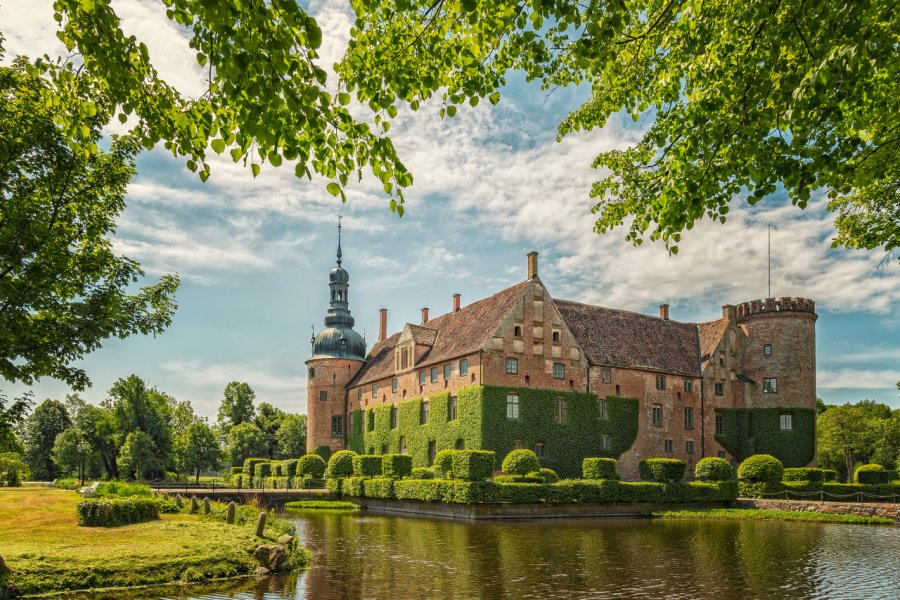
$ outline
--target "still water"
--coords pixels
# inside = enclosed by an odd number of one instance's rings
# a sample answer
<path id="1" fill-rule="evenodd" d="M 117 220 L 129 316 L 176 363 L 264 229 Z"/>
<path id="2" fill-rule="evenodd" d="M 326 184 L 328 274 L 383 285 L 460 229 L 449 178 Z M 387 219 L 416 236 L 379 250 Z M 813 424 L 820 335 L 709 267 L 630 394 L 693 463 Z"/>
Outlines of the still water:
<path id="1" fill-rule="evenodd" d="M 314 553 L 314 564 L 303 573 L 205 590 L 185 590 L 180 597 L 201 600 L 389 599 L 564 598 L 706 598 L 714 599 L 845 598 L 849 599 L 900 598 L 900 528 L 807 523 L 631 520 L 554 520 L 538 522 L 464 522 L 355 513 L 325 513 L 305 511 L 286 514 L 295 520 L 301 542 Z"/>

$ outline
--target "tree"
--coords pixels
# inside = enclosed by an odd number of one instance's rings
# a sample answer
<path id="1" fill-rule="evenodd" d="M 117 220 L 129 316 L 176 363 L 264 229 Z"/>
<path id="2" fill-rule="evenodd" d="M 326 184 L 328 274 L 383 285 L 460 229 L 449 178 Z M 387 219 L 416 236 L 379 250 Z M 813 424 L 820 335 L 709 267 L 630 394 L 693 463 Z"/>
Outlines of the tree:
<path id="1" fill-rule="evenodd" d="M 858 407 L 848 404 L 831 407 L 818 417 L 816 425 L 817 433 L 817 445 L 820 453 L 837 455 L 843 459 L 848 476 L 852 478 L 855 454 L 862 452 L 866 448 L 868 441 L 868 424 L 865 412 Z"/>
<path id="2" fill-rule="evenodd" d="M 83 463 L 86 467 L 94 462 L 95 457 L 81 432 L 76 427 L 70 427 L 61 433 L 55 440 L 52 452 L 52 456 L 54 463 L 61 474 L 69 475 L 80 471 Z M 87 446 L 87 451 L 81 451 L 82 445 Z"/>
<path id="3" fill-rule="evenodd" d="M 883 248 L 889 252 L 900 246 L 900 138 L 895 117 L 900 113 L 900 56 L 896 50 L 900 27 L 895 4 L 887 0 L 842 3 L 784 0 L 777 2 L 636 0 L 629 2 L 591 2 L 531 0 L 412 0 L 398 4 L 392 0 L 353 3 L 357 16 L 348 50 L 338 69 L 344 83 L 360 101 L 391 112 L 402 101 L 414 108 L 438 91 L 444 95 L 440 115 L 454 117 L 460 104 L 476 104 L 485 97 L 496 104 L 509 71 L 518 69 L 550 91 L 563 86 L 591 87 L 591 97 L 559 125 L 559 136 L 605 127 L 612 115 L 623 112 L 646 124 L 640 141 L 629 149 L 600 152 L 592 165 L 607 172 L 592 188 L 597 233 L 629 222 L 627 238 L 638 244 L 648 235 L 676 253 L 682 232 L 704 217 L 724 222 L 734 200 L 745 196 L 751 205 L 784 190 L 792 203 L 803 209 L 816 189 L 825 188 L 839 229 L 833 244 L 851 248 Z"/>
<path id="4" fill-rule="evenodd" d="M 266 456 L 269 458 L 276 458 L 278 445 L 277 434 L 286 415 L 283 411 L 275 407 L 268 403 L 264 402 L 257 407 L 256 414 L 254 422 L 263 434 L 265 438 L 267 449 Z"/>
<path id="5" fill-rule="evenodd" d="M 28 476 L 28 470 L 26 465 L 17 453 L 13 452 L 7 452 L 5 453 L 0 453 L 0 485 L 13 486 L 20 486 L 22 480 Z"/>
<path id="6" fill-rule="evenodd" d="M 144 274 L 136 261 L 114 254 L 110 239 L 116 219 L 124 208 L 125 189 L 134 172 L 133 159 L 139 147 L 132 139 L 114 138 L 109 152 L 97 150 L 86 156 L 72 150 L 72 141 L 53 122 L 62 109 L 44 81 L 31 74 L 23 60 L 16 60 L 12 67 L 0 67 L 0 377 L 29 384 L 45 376 L 60 379 L 79 390 L 91 384 L 85 372 L 72 364 L 110 337 L 123 338 L 136 333 L 160 333 L 171 323 L 178 277 L 166 275 L 156 284 L 128 293 Z M 78 125 L 87 140 L 98 141 L 103 120 L 85 115 Z"/>
<path id="7" fill-rule="evenodd" d="M 127 435 L 135 431 L 142 431 L 148 434 L 152 440 L 160 468 L 165 468 L 171 458 L 172 442 L 170 423 L 171 416 L 170 405 L 175 400 L 154 388 L 149 388 L 143 380 L 135 374 L 126 378 L 117 380 L 110 389 L 105 404 L 112 412 L 114 420 L 118 444 L 122 444 Z"/>
<path id="8" fill-rule="evenodd" d="M 307 415 L 286 414 L 280 426 L 275 435 L 277 445 L 276 458 L 294 458 L 302 456 L 306 454 L 307 433 Z"/>
<path id="9" fill-rule="evenodd" d="M 7 406 L 9 401 L 4 394 L 0 391 L 0 453 L 14 452 L 18 452 L 22 451 L 21 444 L 18 440 L 15 433 L 15 429 L 22 421 L 33 403 L 29 392 L 22 397 L 16 399 Z"/>
<path id="10" fill-rule="evenodd" d="M 133 478 L 139 481 L 146 478 L 148 473 L 159 470 L 160 464 L 156 456 L 155 444 L 151 436 L 139 429 L 128 433 L 120 450 L 117 462 L 119 471 L 124 477 Z"/>
<path id="11" fill-rule="evenodd" d="M 226 435 L 230 428 L 239 424 L 253 420 L 255 409 L 253 403 L 256 394 L 247 383 L 233 381 L 228 383 L 223 392 L 223 399 L 219 408 L 217 417 L 219 425 Z"/>
<path id="12" fill-rule="evenodd" d="M 52 456 L 55 442 L 58 436 L 71 426 L 71 419 L 64 404 L 55 400 L 47 399 L 37 407 L 31 415 L 26 419 L 23 432 L 25 451 L 24 459 L 28 465 L 32 477 L 36 480 L 55 480 L 59 472 Z"/>
<path id="13" fill-rule="evenodd" d="M 244 422 L 231 428 L 226 435 L 226 452 L 231 465 L 242 465 L 247 458 L 258 457 L 264 457 L 267 451 L 266 438 L 256 425 Z"/>
<path id="14" fill-rule="evenodd" d="M 99 456 L 108 478 L 113 479 L 118 478 L 118 470 L 117 461 L 120 444 L 117 440 L 115 415 L 111 409 L 92 405 L 87 403 L 76 395 L 69 395 L 66 400 L 74 425 L 81 433 L 93 452 Z"/>
<path id="15" fill-rule="evenodd" d="M 181 450 L 182 464 L 186 472 L 194 472 L 196 476 L 196 482 L 199 483 L 200 470 L 208 468 L 218 468 L 221 455 L 219 443 L 212 429 L 203 421 L 197 420 L 188 427 L 180 444 Z"/>

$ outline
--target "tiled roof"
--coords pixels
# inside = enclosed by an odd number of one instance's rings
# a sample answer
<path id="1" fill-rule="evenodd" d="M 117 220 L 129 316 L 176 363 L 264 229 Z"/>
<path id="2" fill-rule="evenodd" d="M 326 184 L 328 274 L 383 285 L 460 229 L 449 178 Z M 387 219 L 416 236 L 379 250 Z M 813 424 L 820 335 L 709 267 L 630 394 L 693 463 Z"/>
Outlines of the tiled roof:
<path id="1" fill-rule="evenodd" d="M 433 346 L 435 342 L 438 333 L 437 330 L 416 325 L 408 324 L 415 344 L 427 346 Z"/>
<path id="2" fill-rule="evenodd" d="M 591 363 L 617 367 L 643 369 L 675 374 L 699 376 L 698 337 L 696 325 L 671 321 L 632 312 L 589 305 L 563 300 L 554 300 L 555 304 L 567 326 Z"/>
<path id="3" fill-rule="evenodd" d="M 431 350 L 421 358 L 416 367 L 440 363 L 479 351 L 498 328 L 504 318 L 529 287 L 531 281 L 524 281 L 489 297 L 460 308 L 457 313 L 447 313 L 429 320 L 421 326 L 411 326 L 417 329 L 432 330 L 436 331 Z M 398 333 L 375 345 L 370 352 L 366 363 L 349 386 L 366 384 L 392 376 L 394 372 L 392 353 L 400 334 Z M 414 339 L 417 332 L 413 331 Z"/>
<path id="4" fill-rule="evenodd" d="M 697 324 L 699 334 L 700 352 L 700 362 L 705 364 L 710 358 L 717 347 L 728 325 L 729 320 L 725 318 Z"/>

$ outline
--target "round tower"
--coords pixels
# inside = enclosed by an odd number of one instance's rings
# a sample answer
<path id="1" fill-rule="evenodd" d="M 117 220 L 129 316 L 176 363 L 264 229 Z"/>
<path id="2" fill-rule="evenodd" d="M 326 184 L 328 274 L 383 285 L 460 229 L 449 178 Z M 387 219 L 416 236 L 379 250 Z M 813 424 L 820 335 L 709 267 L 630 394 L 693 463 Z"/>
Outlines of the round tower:
<path id="1" fill-rule="evenodd" d="M 345 448 L 349 423 L 346 386 L 365 363 L 366 343 L 362 336 L 353 329 L 354 321 L 349 309 L 349 273 L 341 267 L 342 257 L 339 223 L 338 234 L 337 264 L 329 273 L 330 303 L 324 322 L 326 326 L 312 338 L 312 356 L 306 363 L 308 368 L 307 423 L 307 451 L 312 452 L 316 447 L 327 446 L 333 451 Z"/>

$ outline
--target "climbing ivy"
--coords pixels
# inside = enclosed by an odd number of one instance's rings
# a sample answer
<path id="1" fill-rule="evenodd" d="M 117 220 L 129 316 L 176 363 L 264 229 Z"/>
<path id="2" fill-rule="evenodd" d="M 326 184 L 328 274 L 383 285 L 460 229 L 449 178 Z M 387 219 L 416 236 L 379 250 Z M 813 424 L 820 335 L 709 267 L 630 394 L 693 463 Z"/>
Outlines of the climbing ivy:
<path id="1" fill-rule="evenodd" d="M 725 424 L 725 434 L 716 436 L 716 440 L 733 456 L 740 462 L 753 454 L 770 454 L 776 457 L 787 467 L 804 467 L 813 460 L 815 449 L 815 411 L 811 409 L 773 407 L 775 408 L 751 408 L 731 409 L 717 408 L 716 412 L 724 416 Z M 780 414 L 792 414 L 792 430 L 784 430 L 780 429 Z"/>
<path id="2" fill-rule="evenodd" d="M 364 454 L 364 448 L 363 423 L 364 415 L 362 410 L 353 410 L 350 415 L 350 425 L 348 439 L 348 448 L 359 454 Z"/>

